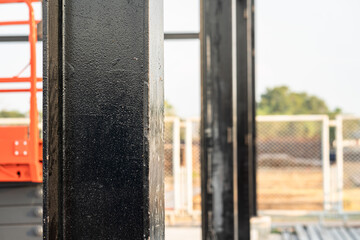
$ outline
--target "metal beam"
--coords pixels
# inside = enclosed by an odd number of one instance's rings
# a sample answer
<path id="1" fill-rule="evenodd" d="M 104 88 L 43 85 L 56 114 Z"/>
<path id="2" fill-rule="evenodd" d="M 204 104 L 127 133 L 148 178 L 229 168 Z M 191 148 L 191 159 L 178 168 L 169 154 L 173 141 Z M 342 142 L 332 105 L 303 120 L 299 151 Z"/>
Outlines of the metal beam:
<path id="1" fill-rule="evenodd" d="M 246 240 L 250 239 L 250 217 L 256 215 L 256 177 L 255 154 L 255 135 L 254 62 L 253 50 L 254 46 L 253 17 L 253 2 L 249 0 L 216 1 L 208 0 L 202 0 L 201 6 L 202 12 L 201 20 L 202 32 L 201 37 L 202 51 L 202 175 L 203 239 L 227 239 Z"/>
<path id="2" fill-rule="evenodd" d="M 167 40 L 178 40 L 195 39 L 199 39 L 199 33 L 165 33 L 164 35 L 164 39 Z M 20 35 L 16 36 L 0 36 L 0 42 L 28 42 L 28 36 L 23 35 Z M 37 39 L 39 41 L 43 41 L 42 36 L 39 35 Z"/>
<path id="3" fill-rule="evenodd" d="M 234 239 L 234 206 L 233 197 L 234 193 L 233 182 L 233 140 L 232 131 L 233 125 L 232 102 L 233 58 L 232 54 L 233 50 L 232 37 L 232 5 L 231 1 L 211 0 L 201 0 L 201 6 L 202 12 L 201 21 L 202 35 L 201 33 L 202 69 L 202 126 L 201 130 L 202 142 L 202 232 L 204 240 L 211 239 L 216 239 L 223 240 Z"/>
<path id="4" fill-rule="evenodd" d="M 165 33 L 164 36 L 165 40 L 173 40 L 190 39 L 198 39 L 200 38 L 199 33 Z"/>
<path id="5" fill-rule="evenodd" d="M 28 42 L 29 38 L 28 36 L 0 36 L 0 42 Z"/>
<path id="6" fill-rule="evenodd" d="M 238 219 L 237 226 L 239 239 L 250 239 L 250 217 L 256 215 L 256 176 L 255 143 L 255 103 L 254 48 L 254 0 L 236 0 L 236 32 L 237 84 L 236 89 L 237 95 L 236 99 L 237 111 L 237 144 L 236 148 L 237 152 L 237 173 L 238 177 L 237 188 L 237 201 Z"/>
<path id="7" fill-rule="evenodd" d="M 164 239 L 163 135 L 163 22 L 162 17 L 163 5 L 162 0 L 105 1 L 101 0 L 67 1 L 54 0 L 43 2 L 44 22 L 44 212 L 44 239 Z"/>

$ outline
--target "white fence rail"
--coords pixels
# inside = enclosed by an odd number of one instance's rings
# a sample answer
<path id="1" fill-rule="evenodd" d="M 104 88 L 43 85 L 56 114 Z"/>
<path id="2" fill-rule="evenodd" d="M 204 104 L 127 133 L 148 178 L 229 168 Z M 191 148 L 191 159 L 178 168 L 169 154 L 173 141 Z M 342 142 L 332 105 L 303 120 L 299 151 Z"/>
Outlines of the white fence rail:
<path id="1" fill-rule="evenodd" d="M 199 198 L 200 200 L 200 134 L 199 129 L 200 121 L 197 119 L 189 119 L 182 121 L 176 117 L 165 117 L 165 131 L 164 136 L 165 142 L 165 207 L 168 213 L 180 214 L 181 213 L 186 213 L 190 215 L 200 207 Z"/>
<path id="2" fill-rule="evenodd" d="M 360 211 L 360 117 L 356 116 L 337 116 L 336 121 L 336 149 L 337 179 L 337 195 L 338 203 L 337 207 L 339 211 Z"/>
<path id="3" fill-rule="evenodd" d="M 313 212 L 326 211 L 360 211 L 360 117 L 337 116 L 336 120 L 329 121 L 328 115 L 297 115 L 295 116 L 260 116 L 256 117 L 257 125 L 257 174 L 258 206 L 260 211 L 275 211 L 284 210 Z M 181 120 L 175 117 L 165 118 L 165 159 L 166 209 L 174 214 L 181 213 L 193 214 L 200 212 L 200 119 L 189 119 Z M 336 151 L 336 160 L 330 161 L 330 146 Z M 330 128 L 332 133 L 330 137 Z"/>

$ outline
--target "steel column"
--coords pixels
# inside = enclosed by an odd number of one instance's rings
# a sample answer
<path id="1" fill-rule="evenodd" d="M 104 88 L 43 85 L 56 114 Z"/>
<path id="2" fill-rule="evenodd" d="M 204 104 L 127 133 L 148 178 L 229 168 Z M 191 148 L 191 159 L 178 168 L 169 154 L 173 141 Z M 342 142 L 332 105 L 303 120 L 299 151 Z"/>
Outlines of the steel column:
<path id="1" fill-rule="evenodd" d="M 238 217 L 237 228 L 238 239 L 250 239 L 250 217 L 256 215 L 256 169 L 255 146 L 255 85 L 254 56 L 255 52 L 254 47 L 254 0 L 236 0 L 236 31 L 237 75 L 237 98 L 237 148 L 237 173 L 238 177 L 237 200 Z"/>
<path id="2" fill-rule="evenodd" d="M 244 0 L 223 1 L 203 0 L 202 5 L 202 67 L 202 180 L 203 214 L 203 239 L 250 239 L 250 217 L 256 214 L 256 177 L 255 154 L 255 124 L 254 75 L 254 53 L 253 2 Z"/>
<path id="3" fill-rule="evenodd" d="M 202 147 L 202 225 L 203 239 L 234 239 L 234 218 L 233 189 L 233 145 L 232 128 L 233 124 L 232 111 L 232 53 L 233 49 L 232 44 L 232 5 L 231 1 L 212 0 L 202 0 L 201 3 L 202 14 L 201 18 L 202 84 L 202 121 L 201 125 Z"/>
<path id="4" fill-rule="evenodd" d="M 163 0 L 104 1 L 100 0 L 69 1 L 63 0 L 49 0 L 44 2 L 44 162 L 44 239 L 164 239 L 163 139 L 163 13 Z"/>

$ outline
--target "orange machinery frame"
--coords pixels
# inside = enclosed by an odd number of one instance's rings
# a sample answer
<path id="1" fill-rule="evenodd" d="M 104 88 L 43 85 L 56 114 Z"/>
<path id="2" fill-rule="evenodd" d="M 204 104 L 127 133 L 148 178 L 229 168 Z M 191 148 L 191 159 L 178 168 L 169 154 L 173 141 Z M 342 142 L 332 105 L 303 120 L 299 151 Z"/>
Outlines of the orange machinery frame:
<path id="1" fill-rule="evenodd" d="M 34 11 L 32 4 L 34 2 L 39 2 L 39 0 L 0 0 L 0 4 L 20 3 L 24 3 L 28 6 L 29 12 L 29 19 L 24 21 L 14 21 L 0 22 L 0 26 L 19 25 L 29 25 L 30 31 L 29 35 L 30 53 L 30 77 L 24 77 L 0 78 L 0 83 L 23 83 L 30 82 L 30 89 L 0 89 L 0 93 L 9 92 L 30 92 L 30 122 L 29 126 L 0 126 L 0 182 L 42 182 L 42 141 L 39 136 L 37 98 L 36 93 L 43 90 L 37 88 L 37 83 L 43 80 L 36 77 L 36 54 L 37 32 L 37 25 L 40 21 L 35 20 Z"/>

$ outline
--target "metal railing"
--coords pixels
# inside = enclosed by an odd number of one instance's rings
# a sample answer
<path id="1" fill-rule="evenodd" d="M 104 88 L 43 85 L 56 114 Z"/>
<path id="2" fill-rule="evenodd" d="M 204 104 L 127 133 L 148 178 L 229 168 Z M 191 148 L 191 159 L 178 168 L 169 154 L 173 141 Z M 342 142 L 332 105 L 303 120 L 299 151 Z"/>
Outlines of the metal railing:
<path id="1" fill-rule="evenodd" d="M 37 83 L 43 79 L 37 77 L 36 66 L 37 62 L 36 57 L 37 29 L 37 25 L 40 21 L 35 19 L 34 11 L 32 3 L 35 2 L 39 2 L 39 0 L 0 0 L 0 4 L 16 4 L 20 3 L 27 4 L 29 16 L 27 20 L 3 21 L 0 22 L 0 26 L 24 25 L 28 25 L 29 29 L 29 34 L 28 39 L 29 43 L 30 61 L 28 66 L 30 67 L 30 77 L 20 77 L 23 70 L 17 75 L 13 77 L 0 77 L 0 83 L 23 83 L 30 82 L 30 88 L 22 89 L 17 88 L 5 89 L 0 89 L 0 93 L 5 93 L 30 92 L 30 110 L 29 135 L 24 139 L 20 139 L 24 146 L 29 145 L 23 155 L 26 156 L 26 163 L 19 160 L 20 155 L 15 154 L 17 163 L 15 170 L 12 165 L 16 163 L 9 157 L 11 155 L 4 156 L 9 149 L 5 144 L 0 145 L 2 160 L 0 165 L 3 170 L 3 173 L 0 177 L 0 181 L 4 182 L 19 181 L 42 182 L 42 164 L 39 164 L 39 153 L 42 154 L 39 151 L 39 144 L 41 147 L 42 141 L 39 137 L 37 99 L 36 93 L 43 90 L 41 88 L 37 88 Z M 14 128 L 3 128 L 2 132 L 10 135 L 14 134 Z M 23 178 L 19 176 L 22 174 L 14 174 L 14 172 L 27 172 L 30 171 L 29 177 Z"/>
<path id="2" fill-rule="evenodd" d="M 337 116 L 336 120 L 330 121 L 327 115 L 297 115 L 293 116 L 258 116 L 256 120 L 257 124 L 257 175 L 258 207 L 261 213 L 282 214 L 304 214 L 333 213 L 347 214 L 351 211 L 360 211 L 360 117 Z M 182 120 L 177 117 L 166 117 L 165 122 L 165 188 L 166 208 L 168 213 L 195 215 L 201 211 L 200 147 L 200 118 L 195 118 Z M 330 161 L 330 145 L 336 149 L 336 160 Z M 330 135 L 330 127 L 336 130 Z"/>

